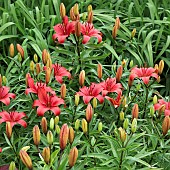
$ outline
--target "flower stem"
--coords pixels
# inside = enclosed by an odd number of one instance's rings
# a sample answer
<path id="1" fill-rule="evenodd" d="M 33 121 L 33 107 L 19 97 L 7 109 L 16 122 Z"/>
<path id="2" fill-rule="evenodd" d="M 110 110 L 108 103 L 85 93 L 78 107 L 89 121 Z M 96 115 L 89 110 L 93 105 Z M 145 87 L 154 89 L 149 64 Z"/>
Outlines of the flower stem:
<path id="1" fill-rule="evenodd" d="M 142 117 L 144 120 L 145 117 L 147 105 L 148 97 L 148 88 L 149 87 L 145 86 L 146 92 L 145 104 L 144 108 L 144 112 Z"/>
<path id="2" fill-rule="evenodd" d="M 58 163 L 56 170 L 58 170 L 58 169 L 60 165 L 63 153 L 64 150 L 60 150 L 60 155 Z"/>

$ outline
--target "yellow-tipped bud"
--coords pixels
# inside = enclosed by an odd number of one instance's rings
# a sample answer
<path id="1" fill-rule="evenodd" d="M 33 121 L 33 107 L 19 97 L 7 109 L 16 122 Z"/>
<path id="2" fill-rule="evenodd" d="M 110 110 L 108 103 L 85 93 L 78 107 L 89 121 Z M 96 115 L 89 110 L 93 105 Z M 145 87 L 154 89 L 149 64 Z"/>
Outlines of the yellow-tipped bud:
<path id="1" fill-rule="evenodd" d="M 49 67 L 52 71 L 52 61 L 50 56 L 47 60 L 46 67 Z"/>
<path id="2" fill-rule="evenodd" d="M 30 71 L 34 72 L 34 62 L 32 60 L 30 63 Z"/>
<path id="3" fill-rule="evenodd" d="M 131 39 L 133 39 L 136 33 L 136 29 L 135 27 L 131 33 Z"/>
<path id="4" fill-rule="evenodd" d="M 80 126 L 80 120 L 78 118 L 75 123 L 75 130 L 78 130 Z"/>
<path id="5" fill-rule="evenodd" d="M 99 63 L 97 66 L 97 74 L 99 79 L 103 78 L 102 77 L 102 65 Z"/>
<path id="6" fill-rule="evenodd" d="M 166 116 L 163 121 L 162 127 L 162 131 L 164 136 L 168 133 L 168 131 L 170 128 L 170 120 L 169 116 Z"/>
<path id="7" fill-rule="evenodd" d="M 65 17 L 66 13 L 65 5 L 62 3 L 60 5 L 60 15 L 62 19 Z"/>
<path id="8" fill-rule="evenodd" d="M 61 127 L 60 134 L 60 140 L 59 138 L 60 146 L 61 150 L 64 150 L 67 144 L 68 139 L 69 135 L 69 129 L 67 124 L 65 124 Z"/>
<path id="9" fill-rule="evenodd" d="M 115 21 L 115 27 L 116 25 L 118 30 L 120 27 L 120 20 L 118 16 Z"/>
<path id="10" fill-rule="evenodd" d="M 69 140 L 70 144 L 72 144 L 74 140 L 74 131 L 72 127 L 70 127 L 69 130 Z"/>
<path id="11" fill-rule="evenodd" d="M 53 133 L 49 130 L 47 133 L 47 141 L 49 145 L 52 145 L 53 143 Z"/>
<path id="12" fill-rule="evenodd" d="M 6 122 L 6 134 L 9 140 L 11 138 L 12 132 L 12 127 L 10 122 Z"/>
<path id="13" fill-rule="evenodd" d="M 82 127 L 83 133 L 87 133 L 88 129 L 87 125 L 87 121 L 84 119 L 82 119 Z"/>
<path id="14" fill-rule="evenodd" d="M 55 128 L 57 134 L 60 134 L 60 128 L 57 124 Z"/>
<path id="15" fill-rule="evenodd" d="M 46 74 L 45 78 L 46 80 L 46 84 L 48 84 L 50 82 L 51 70 L 48 66 L 46 69 Z"/>
<path id="16" fill-rule="evenodd" d="M 159 63 L 158 69 L 159 75 L 162 74 L 164 67 L 164 61 L 162 59 Z"/>
<path id="17" fill-rule="evenodd" d="M 48 147 L 47 147 L 43 148 L 43 150 L 42 155 L 44 160 L 46 164 L 49 164 L 50 160 L 50 148 Z"/>
<path id="18" fill-rule="evenodd" d="M 70 168 L 74 166 L 78 157 L 78 151 L 76 147 L 75 147 L 71 149 L 69 155 L 69 166 Z"/>
<path id="19" fill-rule="evenodd" d="M 158 64 L 155 64 L 154 69 L 155 69 L 155 73 L 157 73 L 157 75 L 159 71 L 159 67 Z"/>
<path id="20" fill-rule="evenodd" d="M 123 123 L 123 128 L 126 130 L 128 127 L 129 123 L 129 119 L 127 118 L 126 118 Z"/>
<path id="21" fill-rule="evenodd" d="M 158 102 L 157 95 L 154 95 L 153 100 L 153 104 L 156 104 Z"/>
<path id="22" fill-rule="evenodd" d="M 129 64 L 129 67 L 132 68 L 134 64 L 132 59 Z"/>
<path id="23" fill-rule="evenodd" d="M 0 73 L 0 89 L 2 86 L 2 77 Z"/>
<path id="24" fill-rule="evenodd" d="M 33 56 L 34 60 L 34 62 L 37 63 L 38 62 L 38 58 L 37 54 L 34 54 L 34 58 Z"/>
<path id="25" fill-rule="evenodd" d="M 134 133 L 136 132 L 137 128 L 137 120 L 138 119 L 134 118 L 131 125 L 131 132 Z"/>
<path id="26" fill-rule="evenodd" d="M 65 99 L 66 93 L 66 85 L 64 84 L 62 84 L 60 90 L 62 100 L 63 99 Z"/>
<path id="27" fill-rule="evenodd" d="M 80 98 L 79 94 L 76 94 L 75 97 L 75 105 L 78 106 Z"/>
<path id="28" fill-rule="evenodd" d="M 127 97 L 124 97 L 122 101 L 122 105 L 124 109 L 125 108 L 127 107 Z"/>
<path id="29" fill-rule="evenodd" d="M 56 116 L 54 120 L 56 126 L 58 124 L 59 120 L 59 116 Z"/>
<path id="30" fill-rule="evenodd" d="M 14 49 L 14 44 L 12 42 L 9 47 L 9 51 L 10 57 L 14 57 L 15 50 Z"/>
<path id="31" fill-rule="evenodd" d="M 88 17 L 87 21 L 88 23 L 92 23 L 93 21 L 93 11 L 91 11 L 88 13 Z"/>
<path id="32" fill-rule="evenodd" d="M 164 103 L 161 107 L 160 105 L 160 108 L 158 110 L 158 117 L 161 117 L 162 113 L 164 112 L 166 107 Z"/>
<path id="33" fill-rule="evenodd" d="M 89 5 L 88 8 L 88 12 L 89 14 L 92 10 L 92 5 Z"/>
<path id="34" fill-rule="evenodd" d="M 97 106 L 97 100 L 95 96 L 93 99 L 93 108 L 95 109 Z"/>
<path id="35" fill-rule="evenodd" d="M 42 132 L 46 134 L 47 132 L 47 121 L 45 117 L 43 117 L 41 121 L 41 124 Z"/>
<path id="36" fill-rule="evenodd" d="M 124 119 L 124 112 L 122 110 L 119 114 L 120 120 L 123 121 Z"/>
<path id="37" fill-rule="evenodd" d="M 33 129 L 33 137 L 34 143 L 37 147 L 40 143 L 40 131 L 38 125 L 35 125 Z"/>
<path id="38" fill-rule="evenodd" d="M 36 72 L 37 76 L 41 71 L 41 68 L 39 63 L 36 63 Z"/>
<path id="39" fill-rule="evenodd" d="M 89 103 L 86 109 L 86 119 L 89 124 L 93 116 L 93 109 L 90 103 Z"/>
<path id="40" fill-rule="evenodd" d="M 30 146 L 26 146 L 22 147 L 22 150 L 27 151 L 30 149 Z"/>
<path id="41" fill-rule="evenodd" d="M 74 11 L 74 15 L 77 17 L 79 14 L 79 7 L 77 3 L 76 3 L 73 8 Z"/>
<path id="42" fill-rule="evenodd" d="M 78 37 L 82 36 L 81 35 L 81 25 L 79 21 L 76 21 L 75 28 L 75 35 Z"/>
<path id="43" fill-rule="evenodd" d="M 124 59 L 123 58 L 122 65 L 124 68 L 126 66 L 126 62 L 128 62 Z"/>
<path id="44" fill-rule="evenodd" d="M 50 55 L 49 54 L 47 50 L 45 48 L 42 52 L 42 57 L 43 63 L 45 66 Z"/>
<path id="45" fill-rule="evenodd" d="M 155 112 L 154 107 L 155 106 L 151 106 L 150 109 L 150 113 L 151 117 L 153 117 Z"/>
<path id="46" fill-rule="evenodd" d="M 122 142 L 125 142 L 126 138 L 126 131 L 121 127 L 119 128 L 120 138 Z"/>
<path id="47" fill-rule="evenodd" d="M 9 170 L 15 170 L 16 169 L 15 162 L 11 162 L 9 168 Z"/>
<path id="48" fill-rule="evenodd" d="M 73 6 L 70 10 L 70 17 L 72 21 L 76 21 L 76 17 L 74 13 L 74 8 Z"/>
<path id="49" fill-rule="evenodd" d="M 54 128 L 54 118 L 51 118 L 50 121 L 50 129 L 53 130 Z"/>
<path id="50" fill-rule="evenodd" d="M 22 150 L 21 149 L 19 154 L 22 161 L 25 166 L 30 170 L 32 170 L 33 169 L 32 162 L 31 158 L 29 156 L 26 151 Z"/>
<path id="51" fill-rule="evenodd" d="M 157 80 L 158 84 L 161 80 L 160 76 L 158 76 Z"/>
<path id="52" fill-rule="evenodd" d="M 20 54 L 22 58 L 23 61 L 24 58 L 24 51 L 23 47 L 19 44 L 17 44 L 17 50 Z"/>
<path id="53" fill-rule="evenodd" d="M 2 78 L 2 82 L 4 83 L 5 86 L 7 83 L 7 79 L 4 75 Z"/>
<path id="54" fill-rule="evenodd" d="M 132 121 L 135 117 L 137 120 L 139 113 L 139 111 L 138 104 L 134 104 L 133 108 L 132 109 Z"/>
<path id="55" fill-rule="evenodd" d="M 120 80 L 122 76 L 123 71 L 123 67 L 121 66 L 119 66 L 116 73 L 116 82 L 120 82 Z"/>
<path id="56" fill-rule="evenodd" d="M 103 128 L 102 122 L 99 122 L 98 127 L 98 132 L 100 133 L 102 130 L 102 126 Z"/>
<path id="57" fill-rule="evenodd" d="M 82 70 L 79 75 L 79 82 L 80 86 L 83 86 L 84 85 L 85 77 L 85 72 L 86 71 Z"/>

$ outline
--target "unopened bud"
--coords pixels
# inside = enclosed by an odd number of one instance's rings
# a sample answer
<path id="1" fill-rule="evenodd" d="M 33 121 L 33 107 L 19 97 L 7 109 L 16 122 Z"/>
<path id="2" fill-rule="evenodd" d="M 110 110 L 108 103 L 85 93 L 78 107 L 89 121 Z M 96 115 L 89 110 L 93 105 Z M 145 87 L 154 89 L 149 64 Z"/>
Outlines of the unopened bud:
<path id="1" fill-rule="evenodd" d="M 82 17 L 82 21 L 84 21 L 85 22 L 87 15 L 86 13 L 83 13 Z"/>
<path id="2" fill-rule="evenodd" d="M 59 120 L 59 116 L 56 116 L 54 120 L 56 126 L 58 124 Z"/>
<path id="3" fill-rule="evenodd" d="M 75 35 L 78 37 L 82 36 L 81 35 L 81 25 L 79 21 L 76 21 L 75 28 Z"/>
<path id="4" fill-rule="evenodd" d="M 26 87 L 28 87 L 28 83 L 29 84 L 28 82 L 30 77 L 31 79 L 30 73 L 27 73 L 26 76 Z"/>
<path id="5" fill-rule="evenodd" d="M 41 71 L 41 68 L 39 63 L 36 63 L 36 72 L 37 76 Z"/>
<path id="6" fill-rule="evenodd" d="M 22 58 L 20 53 L 18 53 L 18 61 L 21 62 L 22 62 L 23 59 Z"/>
<path id="7" fill-rule="evenodd" d="M 127 98 L 126 95 L 123 99 L 122 104 L 123 108 L 126 108 L 127 104 Z"/>
<path id="8" fill-rule="evenodd" d="M 75 123 L 75 130 L 78 130 L 80 126 L 80 120 L 78 118 Z"/>
<path id="9" fill-rule="evenodd" d="M 22 147 L 22 150 L 26 151 L 30 149 L 30 146 L 26 146 Z"/>
<path id="10" fill-rule="evenodd" d="M 19 154 L 22 161 L 25 166 L 30 170 L 32 170 L 33 169 L 32 162 L 31 158 L 29 156 L 26 151 L 22 150 L 21 149 Z"/>
<path id="11" fill-rule="evenodd" d="M 138 119 L 134 118 L 131 125 L 131 132 L 134 133 L 136 132 L 137 128 L 137 120 Z"/>
<path id="12" fill-rule="evenodd" d="M 97 106 L 97 100 L 95 96 L 93 99 L 93 108 L 95 109 Z"/>
<path id="13" fill-rule="evenodd" d="M 75 105 L 78 106 L 80 98 L 79 94 L 76 94 L 75 97 Z"/>
<path id="14" fill-rule="evenodd" d="M 54 118 L 51 118 L 50 121 L 50 129 L 53 130 L 54 128 Z"/>
<path id="15" fill-rule="evenodd" d="M 61 150 L 64 150 L 67 144 L 67 143 L 69 136 L 69 129 L 67 124 L 65 124 L 61 127 L 60 134 L 60 140 L 59 138 L 60 146 Z"/>
<path id="16" fill-rule="evenodd" d="M 71 149 L 69 155 L 69 166 L 70 168 L 74 166 L 77 160 L 78 156 L 78 151 L 76 147 L 75 147 Z"/>
<path id="17" fill-rule="evenodd" d="M 127 118 L 126 118 L 123 123 L 123 128 L 126 130 L 128 127 L 129 123 L 129 119 Z"/>
<path id="18" fill-rule="evenodd" d="M 69 140 L 70 144 L 72 144 L 74 140 L 74 131 L 72 127 L 70 127 L 69 130 Z"/>
<path id="19" fill-rule="evenodd" d="M 133 83 L 133 78 L 132 80 L 130 75 L 128 79 L 128 84 L 129 88 L 132 87 Z"/>
<path id="20" fill-rule="evenodd" d="M 23 61 L 24 58 L 24 51 L 23 47 L 19 44 L 17 44 L 17 50 L 20 54 L 22 58 Z"/>
<path id="21" fill-rule="evenodd" d="M 46 69 L 46 75 L 45 76 L 46 80 L 46 84 L 48 84 L 50 82 L 51 70 L 48 66 Z"/>
<path id="22" fill-rule="evenodd" d="M 138 104 L 134 104 L 133 108 L 132 109 L 132 121 L 135 117 L 137 120 L 139 112 Z"/>
<path id="23" fill-rule="evenodd" d="M 87 125 L 87 121 L 84 119 L 82 119 L 82 127 L 83 133 L 87 133 L 88 129 Z"/>
<path id="24" fill-rule="evenodd" d="M 49 67 L 52 71 L 52 61 L 50 56 L 47 60 L 46 67 Z"/>
<path id="25" fill-rule="evenodd" d="M 12 44 L 14 43 L 10 44 L 9 51 L 10 57 L 14 57 L 15 50 L 14 49 L 14 44 Z"/>
<path id="26" fill-rule="evenodd" d="M 34 60 L 34 62 L 37 63 L 38 62 L 38 58 L 37 54 L 34 54 L 34 58 L 33 56 Z"/>
<path id="27" fill-rule="evenodd" d="M 88 23 L 92 23 L 93 21 L 93 11 L 91 11 L 88 13 L 88 17 L 87 21 Z"/>
<path id="28" fill-rule="evenodd" d="M 118 29 L 116 25 L 115 25 L 112 30 L 112 36 L 115 40 L 116 38 Z"/>
<path id="29" fill-rule="evenodd" d="M 102 77 L 102 65 L 99 63 L 97 66 L 97 70 L 98 78 L 101 79 Z"/>
<path id="30" fill-rule="evenodd" d="M 137 84 L 136 86 L 136 90 L 139 91 L 141 87 L 141 84 Z"/>
<path id="31" fill-rule="evenodd" d="M 2 86 L 2 77 L 0 73 L 0 89 Z"/>
<path id="32" fill-rule="evenodd" d="M 86 71 L 82 70 L 79 75 L 79 82 L 80 86 L 83 86 L 84 85 L 85 77 L 85 72 Z"/>
<path id="33" fill-rule="evenodd" d="M 120 80 L 122 76 L 123 71 L 123 67 L 121 66 L 119 66 L 117 70 L 116 77 L 116 82 L 120 82 Z"/>
<path id="34" fill-rule="evenodd" d="M 131 60 L 129 66 L 131 68 L 132 68 L 134 63 L 133 64 L 133 60 Z"/>
<path id="35" fill-rule="evenodd" d="M 116 25 L 119 30 L 120 27 L 120 20 L 118 16 L 115 21 L 115 27 Z"/>
<path id="36" fill-rule="evenodd" d="M 65 5 L 62 3 L 60 5 L 60 15 L 62 19 L 65 17 L 66 13 Z"/>
<path id="37" fill-rule="evenodd" d="M 158 95 L 154 95 L 153 100 L 153 104 L 157 104 L 158 101 L 157 96 Z"/>
<path id="38" fill-rule="evenodd" d="M 72 21 L 76 21 L 76 17 L 74 13 L 74 8 L 73 6 L 70 10 L 70 17 Z"/>
<path id="39" fill-rule="evenodd" d="M 160 76 L 158 76 L 157 80 L 158 84 L 161 80 Z"/>
<path id="40" fill-rule="evenodd" d="M 47 133 L 47 141 L 49 145 L 52 145 L 53 143 L 53 133 L 49 130 Z"/>
<path id="41" fill-rule="evenodd" d="M 66 85 L 64 84 L 62 84 L 60 90 L 62 100 L 63 99 L 65 99 L 66 93 Z"/>
<path id="42" fill-rule="evenodd" d="M 59 125 L 56 125 L 55 128 L 57 134 L 60 134 L 60 129 Z"/>
<path id="43" fill-rule="evenodd" d="M 42 52 L 42 56 L 43 64 L 46 65 L 48 57 L 49 57 L 49 54 L 47 50 L 45 48 Z"/>
<path id="44" fill-rule="evenodd" d="M 151 117 L 153 117 L 155 112 L 154 107 L 152 105 L 150 108 L 150 113 Z"/>
<path id="45" fill-rule="evenodd" d="M 170 128 L 170 120 L 169 116 L 165 116 L 164 121 L 163 119 L 162 130 L 164 137 L 168 132 L 168 131 Z"/>
<path id="46" fill-rule="evenodd" d="M 126 133 L 124 129 L 120 127 L 119 129 L 120 137 L 121 141 L 124 142 L 125 142 L 126 138 Z"/>
<path id="47" fill-rule="evenodd" d="M 8 84 L 7 83 L 7 79 L 4 75 L 2 78 L 2 80 L 4 85 Z"/>
<path id="48" fill-rule="evenodd" d="M 131 33 L 131 39 L 133 39 L 136 33 L 136 29 L 135 27 Z"/>
<path id="49" fill-rule="evenodd" d="M 155 64 L 154 69 L 155 69 L 155 73 L 157 73 L 157 75 L 159 71 L 159 67 L 158 64 Z"/>
<path id="50" fill-rule="evenodd" d="M 34 62 L 32 60 L 30 63 L 30 71 L 34 72 Z"/>
<path id="51" fill-rule="evenodd" d="M 89 5 L 88 8 L 88 12 L 89 14 L 92 10 L 92 5 Z"/>
<path id="52" fill-rule="evenodd" d="M 45 117 L 43 117 L 41 121 L 41 124 L 42 132 L 46 134 L 47 132 L 47 121 Z"/>
<path id="53" fill-rule="evenodd" d="M 9 140 L 11 138 L 12 132 L 12 127 L 10 122 L 6 122 L 6 134 Z"/>
<path id="54" fill-rule="evenodd" d="M 86 109 L 86 119 L 88 123 L 90 122 L 93 116 L 93 109 L 90 103 L 89 103 Z"/>
<path id="55" fill-rule="evenodd" d="M 162 59 L 159 63 L 158 70 L 159 75 L 163 73 L 162 72 L 164 68 L 164 61 Z"/>
<path id="56" fill-rule="evenodd" d="M 38 125 L 35 125 L 33 129 L 33 137 L 34 143 L 37 147 L 39 145 L 40 141 L 40 131 Z"/>
<path id="57" fill-rule="evenodd" d="M 102 130 L 102 125 L 103 127 L 102 122 L 99 122 L 98 127 L 98 132 L 100 133 Z"/>
<path id="58" fill-rule="evenodd" d="M 44 160 L 46 164 L 49 164 L 50 160 L 50 148 L 48 147 L 47 147 L 43 148 L 43 150 L 42 155 Z"/>
<path id="59" fill-rule="evenodd" d="M 163 105 L 160 106 L 158 110 L 158 117 L 161 117 L 162 113 L 164 112 L 166 107 L 164 103 Z"/>
<path id="60" fill-rule="evenodd" d="M 77 3 L 76 3 L 73 8 L 74 11 L 74 15 L 77 17 L 79 14 L 79 7 Z"/>
<path id="61" fill-rule="evenodd" d="M 120 120 L 123 121 L 124 119 L 124 112 L 122 110 L 119 114 Z"/>
<path id="62" fill-rule="evenodd" d="M 9 168 L 9 170 L 15 170 L 16 169 L 15 162 L 11 162 Z"/>

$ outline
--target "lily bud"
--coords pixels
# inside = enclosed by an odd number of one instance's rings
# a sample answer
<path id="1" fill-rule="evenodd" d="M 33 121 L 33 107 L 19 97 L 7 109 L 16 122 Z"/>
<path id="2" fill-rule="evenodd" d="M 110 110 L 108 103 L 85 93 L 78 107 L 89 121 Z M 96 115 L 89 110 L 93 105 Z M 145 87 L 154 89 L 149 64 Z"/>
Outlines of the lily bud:
<path id="1" fill-rule="evenodd" d="M 21 149 L 19 154 L 22 161 L 25 166 L 30 170 L 32 170 L 33 169 L 32 162 L 31 158 L 29 156 L 26 151 L 22 150 Z"/>
<path id="2" fill-rule="evenodd" d="M 134 63 L 133 64 L 133 60 L 131 60 L 129 66 L 131 68 L 132 68 Z"/>
<path id="3" fill-rule="evenodd" d="M 157 73 L 157 75 L 159 71 L 159 67 L 158 64 L 155 64 L 154 69 L 155 69 L 155 73 Z"/>
<path id="4" fill-rule="evenodd" d="M 52 71 L 52 61 L 50 56 L 47 60 L 46 67 L 49 67 Z"/>
<path id="5" fill-rule="evenodd" d="M 123 128 L 126 130 L 128 127 L 129 123 L 129 119 L 127 118 L 126 118 L 123 123 Z"/>
<path id="6" fill-rule="evenodd" d="M 23 61 L 24 57 L 24 51 L 23 47 L 19 44 L 17 44 L 16 48 L 17 46 L 17 50 L 20 54 L 22 58 Z"/>
<path id="7" fill-rule="evenodd" d="M 80 98 L 79 94 L 76 94 L 75 97 L 75 105 L 78 106 Z"/>
<path id="8" fill-rule="evenodd" d="M 88 128 L 87 125 L 87 121 L 84 119 L 82 119 L 82 127 L 83 133 L 87 133 Z"/>
<path id="9" fill-rule="evenodd" d="M 52 145 L 53 143 L 53 135 L 51 131 L 49 130 L 47 133 L 47 141 L 49 145 Z"/>
<path id="10" fill-rule="evenodd" d="M 126 133 L 124 129 L 120 127 L 119 129 L 118 129 L 120 134 L 120 138 L 122 142 L 125 142 L 126 138 Z"/>
<path id="11" fill-rule="evenodd" d="M 131 39 L 133 39 L 136 33 L 136 29 L 135 27 L 131 33 Z"/>
<path id="12" fill-rule="evenodd" d="M 83 13 L 82 17 L 82 21 L 85 22 L 87 15 L 86 13 Z"/>
<path id="13" fill-rule="evenodd" d="M 100 133 L 102 130 L 102 122 L 99 122 L 98 127 L 98 132 Z"/>
<path id="14" fill-rule="evenodd" d="M 48 57 L 48 53 L 46 49 L 45 48 L 42 52 L 42 56 L 43 64 L 46 65 Z"/>
<path id="15" fill-rule="evenodd" d="M 60 140 L 59 138 L 60 146 L 61 150 L 64 150 L 67 144 L 68 139 L 69 135 L 69 129 L 67 124 L 65 124 L 61 127 L 60 134 Z"/>
<path id="16" fill-rule="evenodd" d="M 154 95 L 153 100 L 153 104 L 156 104 L 158 102 L 157 95 Z"/>
<path id="17" fill-rule="evenodd" d="M 138 104 L 134 104 L 133 108 L 132 109 L 132 121 L 135 117 L 137 120 L 139 112 Z"/>
<path id="18" fill-rule="evenodd" d="M 41 124 L 42 132 L 46 134 L 47 132 L 47 121 L 45 117 L 43 117 L 41 121 Z"/>
<path id="19" fill-rule="evenodd" d="M 12 132 L 12 127 L 10 122 L 6 122 L 6 134 L 9 140 L 11 138 Z"/>
<path id="20" fill-rule="evenodd" d="M 32 60 L 30 63 L 30 71 L 34 72 L 34 62 Z"/>
<path id="21" fill-rule="evenodd" d="M 57 124 L 55 128 L 57 134 L 60 134 L 60 128 Z"/>
<path id="22" fill-rule="evenodd" d="M 122 76 L 123 71 L 123 67 L 121 66 L 119 66 L 117 70 L 116 77 L 116 82 L 120 82 L 120 80 Z"/>
<path id="23" fill-rule="evenodd" d="M 69 155 L 69 166 L 70 168 L 74 166 L 78 157 L 78 151 L 76 147 L 75 147 L 71 149 Z"/>
<path id="24" fill-rule="evenodd" d="M 88 12 L 89 14 L 92 10 L 92 5 L 89 5 L 88 8 Z"/>
<path id="25" fill-rule="evenodd" d="M 141 87 L 141 84 L 137 84 L 136 86 L 136 90 L 139 91 Z"/>
<path id="26" fill-rule="evenodd" d="M 29 83 L 27 82 L 30 80 L 27 80 L 31 77 L 29 72 L 28 74 L 27 72 L 26 77 L 26 86 L 27 88 Z"/>
<path id="27" fill-rule="evenodd" d="M 112 36 L 115 40 L 116 38 L 118 29 L 119 28 L 115 25 L 112 30 Z"/>
<path id="28" fill-rule="evenodd" d="M 79 14 L 79 7 L 77 3 L 76 3 L 73 8 L 74 11 L 74 15 L 77 17 Z"/>
<path id="29" fill-rule="evenodd" d="M 168 132 L 168 131 L 170 128 L 170 120 L 169 116 L 165 116 L 164 121 L 163 119 L 162 130 L 164 137 Z"/>
<path id="30" fill-rule="evenodd" d="M 97 106 L 97 100 L 95 96 L 93 99 L 93 108 L 95 109 Z"/>
<path id="31" fill-rule="evenodd" d="M 47 147 L 43 148 L 43 150 L 42 155 L 44 160 L 46 164 L 49 164 L 50 160 L 50 148 L 48 147 Z"/>
<path id="32" fill-rule="evenodd" d="M 136 132 L 137 128 L 137 120 L 138 119 L 134 118 L 131 125 L 131 132 L 134 133 Z"/>
<path id="33" fill-rule="evenodd" d="M 124 97 L 122 103 L 123 108 L 126 108 L 127 104 L 127 97 Z"/>
<path id="34" fill-rule="evenodd" d="M 30 149 L 30 146 L 26 146 L 22 147 L 22 150 L 26 151 Z"/>
<path id="35" fill-rule="evenodd" d="M 159 75 L 163 73 L 162 72 L 164 68 L 164 61 L 162 59 L 159 63 L 158 70 Z"/>
<path id="36" fill-rule="evenodd" d="M 21 62 L 22 62 L 23 59 L 22 58 L 20 53 L 18 53 L 17 57 L 18 55 L 18 61 Z"/>
<path id="37" fill-rule="evenodd" d="M 85 72 L 86 71 L 82 70 L 79 75 L 79 82 L 80 86 L 83 86 L 84 85 L 85 77 Z"/>
<path id="38" fill-rule="evenodd" d="M 93 116 L 93 109 L 90 103 L 89 103 L 86 109 L 86 119 L 89 124 Z"/>
<path id="39" fill-rule="evenodd" d="M 33 56 L 34 60 L 34 62 L 37 63 L 38 62 L 38 58 L 37 54 L 34 54 L 34 58 Z"/>
<path id="40" fill-rule="evenodd" d="M 59 120 L 59 116 L 56 116 L 54 120 L 56 126 L 58 124 Z"/>
<path id="41" fill-rule="evenodd" d="M 99 63 L 97 66 L 97 70 L 98 78 L 101 79 L 102 77 L 102 65 Z"/>
<path id="42" fill-rule="evenodd" d="M 11 162 L 9 168 L 9 170 L 15 170 L 16 169 L 15 162 Z"/>
<path id="43" fill-rule="evenodd" d="M 92 23 L 93 21 L 93 11 L 91 11 L 88 13 L 88 17 L 87 21 L 88 23 Z"/>
<path id="44" fill-rule="evenodd" d="M 152 105 L 150 108 L 150 113 L 151 117 L 153 117 L 155 112 L 154 107 Z"/>
<path id="45" fill-rule="evenodd" d="M 157 80 L 158 84 L 161 80 L 160 76 L 158 76 Z"/>
<path id="46" fill-rule="evenodd" d="M 123 121 L 124 119 L 124 112 L 122 110 L 119 114 L 120 120 Z"/>
<path id="47" fill-rule="evenodd" d="M 60 15 L 62 19 L 65 17 L 66 13 L 65 5 L 62 3 L 60 5 Z"/>
<path id="48" fill-rule="evenodd" d="M 75 35 L 78 37 L 82 36 L 81 35 L 81 25 L 79 21 L 76 21 L 75 28 Z"/>
<path id="49" fill-rule="evenodd" d="M 48 66 L 46 69 L 46 77 L 45 75 L 46 80 L 46 84 L 48 84 L 50 82 L 51 70 Z"/>
<path id="50" fill-rule="evenodd" d="M 64 84 L 62 84 L 60 90 L 61 94 L 61 98 L 64 99 L 65 99 L 66 93 L 66 85 Z"/>
<path id="51" fill-rule="evenodd" d="M 14 48 L 14 44 L 12 42 L 9 47 L 9 51 L 10 57 L 14 57 L 14 52 L 15 52 Z"/>
<path id="52" fill-rule="evenodd" d="M 75 123 L 75 130 L 78 130 L 80 125 L 80 120 L 78 118 Z"/>
<path id="53" fill-rule="evenodd" d="M 127 66 L 126 65 L 126 61 L 127 60 L 123 59 L 122 64 L 123 67 Z"/>
<path id="54" fill-rule="evenodd" d="M 54 118 L 51 118 L 50 121 L 50 129 L 53 130 L 54 128 Z"/>
<path id="55" fill-rule="evenodd" d="M 70 144 L 72 144 L 74 140 L 74 131 L 72 127 L 70 127 L 69 130 L 69 140 Z"/>
<path id="56" fill-rule="evenodd" d="M 36 63 L 36 72 L 37 76 L 41 71 L 41 68 L 39 63 Z"/>
<path id="57" fill-rule="evenodd" d="M 34 143 L 37 147 L 40 143 L 40 131 L 38 125 L 35 125 L 33 129 L 33 137 Z"/>
<path id="58" fill-rule="evenodd" d="M 120 20 L 118 16 L 115 21 L 115 27 L 116 25 L 118 30 L 120 27 Z"/>
<path id="59" fill-rule="evenodd" d="M 70 17 L 72 21 L 76 21 L 76 17 L 74 13 L 74 8 L 73 6 L 70 10 Z"/>
<path id="60" fill-rule="evenodd" d="M 2 77 L 0 73 L 0 89 L 2 86 Z"/>
<path id="61" fill-rule="evenodd" d="M 164 103 L 161 107 L 160 105 L 160 108 L 158 110 L 158 117 L 161 117 L 162 113 L 164 112 L 166 107 Z"/>
<path id="62" fill-rule="evenodd" d="M 133 80 L 134 81 L 131 77 L 130 75 L 128 79 L 128 84 L 129 88 L 131 88 L 133 84 Z"/>

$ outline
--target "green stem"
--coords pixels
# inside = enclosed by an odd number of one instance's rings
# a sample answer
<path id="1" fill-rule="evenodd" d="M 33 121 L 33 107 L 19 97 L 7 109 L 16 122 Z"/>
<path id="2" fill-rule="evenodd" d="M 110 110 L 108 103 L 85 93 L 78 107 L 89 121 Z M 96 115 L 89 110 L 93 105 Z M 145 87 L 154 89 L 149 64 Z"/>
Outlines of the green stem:
<path id="1" fill-rule="evenodd" d="M 58 170 L 58 169 L 60 165 L 63 153 L 64 150 L 60 150 L 60 155 L 58 163 L 56 170 Z"/>
<path id="2" fill-rule="evenodd" d="M 145 117 L 147 105 L 148 97 L 148 88 L 149 87 L 145 86 L 146 92 L 145 104 L 144 108 L 144 112 L 142 117 L 144 120 Z"/>

